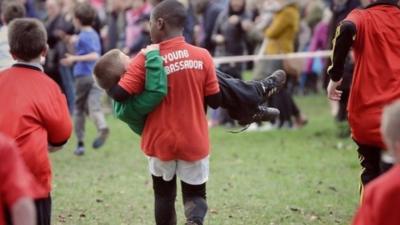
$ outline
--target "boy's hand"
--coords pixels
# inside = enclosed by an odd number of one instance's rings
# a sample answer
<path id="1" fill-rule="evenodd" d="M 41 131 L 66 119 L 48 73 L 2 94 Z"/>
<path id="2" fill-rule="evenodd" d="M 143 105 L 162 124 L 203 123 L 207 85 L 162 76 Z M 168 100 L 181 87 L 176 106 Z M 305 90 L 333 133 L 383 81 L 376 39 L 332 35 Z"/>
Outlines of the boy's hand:
<path id="1" fill-rule="evenodd" d="M 146 55 L 148 52 L 156 50 L 159 50 L 159 44 L 153 44 L 149 45 L 145 48 L 141 50 L 142 54 Z"/>
<path id="2" fill-rule="evenodd" d="M 240 21 L 240 17 L 236 15 L 233 15 L 228 18 L 228 22 L 233 25 L 235 25 L 239 23 Z"/>
<path id="3" fill-rule="evenodd" d="M 214 39 L 214 41 L 218 44 L 223 44 L 225 41 L 225 39 L 223 35 L 219 34 L 217 34 Z"/>
<path id="4" fill-rule="evenodd" d="M 60 60 L 62 61 L 60 61 L 62 65 L 67 66 L 71 66 L 75 61 L 75 56 L 71 54 L 67 53 L 65 55 L 66 57 L 62 59 Z"/>
<path id="5" fill-rule="evenodd" d="M 329 99 L 335 101 L 339 101 L 341 99 L 342 91 L 337 89 L 341 84 L 342 83 L 342 79 L 336 82 L 331 80 L 330 81 L 327 88 L 327 94 Z"/>

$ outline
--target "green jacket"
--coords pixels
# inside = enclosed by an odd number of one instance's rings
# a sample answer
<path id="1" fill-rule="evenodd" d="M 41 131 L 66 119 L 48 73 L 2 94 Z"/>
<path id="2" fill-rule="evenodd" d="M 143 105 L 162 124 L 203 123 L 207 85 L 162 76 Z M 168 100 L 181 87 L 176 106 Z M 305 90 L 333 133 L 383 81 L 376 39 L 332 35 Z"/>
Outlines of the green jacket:
<path id="1" fill-rule="evenodd" d="M 167 94 L 167 77 L 163 65 L 163 61 L 158 50 L 147 52 L 145 61 L 146 72 L 145 87 L 142 93 L 138 95 L 130 97 L 129 99 L 123 102 L 119 102 L 113 101 L 113 109 L 117 118 L 128 124 L 132 131 L 141 136 L 144 127 L 147 114 L 153 111 L 159 104 Z"/>

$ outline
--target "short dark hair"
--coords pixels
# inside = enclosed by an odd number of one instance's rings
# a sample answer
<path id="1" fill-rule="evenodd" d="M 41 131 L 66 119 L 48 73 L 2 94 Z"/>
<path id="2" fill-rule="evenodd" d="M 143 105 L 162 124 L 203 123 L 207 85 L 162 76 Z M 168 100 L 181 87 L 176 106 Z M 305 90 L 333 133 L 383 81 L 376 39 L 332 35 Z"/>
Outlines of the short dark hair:
<path id="1" fill-rule="evenodd" d="M 125 67 L 120 58 L 121 51 L 117 49 L 114 49 L 109 51 L 102 56 L 100 58 L 96 63 L 94 70 L 94 75 L 97 83 L 102 89 L 108 90 L 118 83 L 121 77 L 126 71 Z"/>
<path id="2" fill-rule="evenodd" d="M 19 18 L 13 20 L 9 25 L 8 37 L 10 49 L 11 54 L 15 55 L 19 59 L 26 61 L 29 61 L 38 57 L 39 57 L 43 50 L 45 50 L 47 46 L 47 33 L 45 28 L 42 22 L 37 19 L 27 18 Z"/>
<path id="3" fill-rule="evenodd" d="M 152 17 L 156 20 L 159 18 L 163 18 L 167 24 L 177 28 L 183 28 L 186 20 L 187 14 L 186 9 L 183 4 L 176 0 L 165 0 L 155 6 L 152 13 Z"/>
<path id="4" fill-rule="evenodd" d="M 1 7 L 2 11 L 2 15 L 6 24 L 10 23 L 12 20 L 25 17 L 26 13 L 26 11 L 25 6 L 18 2 L 14 2 L 6 1 L 2 3 Z"/>
<path id="5" fill-rule="evenodd" d="M 87 3 L 80 3 L 76 5 L 74 9 L 74 16 L 79 20 L 82 25 L 87 26 L 91 26 L 93 25 L 96 18 L 97 14 L 96 10 L 89 4 Z"/>

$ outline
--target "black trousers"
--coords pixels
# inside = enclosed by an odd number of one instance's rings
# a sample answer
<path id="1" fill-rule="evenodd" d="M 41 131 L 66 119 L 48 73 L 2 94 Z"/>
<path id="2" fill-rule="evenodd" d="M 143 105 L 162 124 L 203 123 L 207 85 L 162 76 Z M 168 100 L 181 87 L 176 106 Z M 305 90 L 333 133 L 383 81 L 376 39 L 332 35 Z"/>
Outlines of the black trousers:
<path id="1" fill-rule="evenodd" d="M 392 166 L 392 164 L 388 163 L 382 161 L 381 158 L 382 149 L 378 147 L 374 146 L 365 145 L 355 142 L 358 146 L 357 150 L 359 155 L 360 163 L 362 167 L 361 180 L 362 185 L 364 186 L 376 178 L 380 175 L 389 170 Z"/>
<path id="2" fill-rule="evenodd" d="M 254 113 L 254 111 L 258 106 L 264 102 L 263 91 L 262 87 L 258 82 L 254 81 L 248 81 L 246 82 L 239 79 L 236 79 L 229 75 L 217 69 L 217 77 L 220 88 L 222 99 L 221 107 L 227 110 L 229 115 L 234 119 L 239 120 L 244 117 Z"/>
<path id="3" fill-rule="evenodd" d="M 158 177 L 152 176 L 153 183 L 153 187 L 155 199 L 154 204 L 154 211 L 156 223 L 158 225 L 176 225 L 177 223 L 175 207 L 176 191 L 176 176 L 170 181 L 164 181 L 162 177 Z M 207 211 L 206 194 L 206 184 L 196 185 L 191 185 L 181 181 L 182 192 L 185 214 L 187 222 L 194 222 L 195 224 L 202 225 Z"/>
<path id="4" fill-rule="evenodd" d="M 348 121 L 347 120 L 347 108 L 350 92 L 350 90 L 348 89 L 344 89 L 340 100 L 339 103 L 339 107 L 338 112 L 336 118 L 338 122 Z"/>
<path id="5" fill-rule="evenodd" d="M 49 197 L 41 199 L 36 199 L 34 202 L 36 207 L 37 215 L 37 225 L 50 225 L 51 223 L 51 216 L 52 200 L 50 195 Z"/>
<path id="6" fill-rule="evenodd" d="M 50 197 L 39 199 L 35 199 L 34 202 L 36 210 L 37 216 L 37 225 L 50 225 L 51 223 L 51 207 L 52 203 L 51 196 L 48 196 Z M 8 209 L 6 209 L 5 212 L 6 224 L 9 225 L 13 225 L 10 213 Z"/>
<path id="7" fill-rule="evenodd" d="M 279 109 L 280 113 L 279 118 L 279 122 L 278 126 L 281 127 L 285 124 L 285 122 L 289 124 L 289 127 L 293 125 L 292 121 L 292 117 L 296 117 L 300 116 L 300 111 L 293 98 L 290 94 L 287 88 L 285 87 L 279 92 L 271 97 L 269 101 L 270 102 L 270 106 Z"/>

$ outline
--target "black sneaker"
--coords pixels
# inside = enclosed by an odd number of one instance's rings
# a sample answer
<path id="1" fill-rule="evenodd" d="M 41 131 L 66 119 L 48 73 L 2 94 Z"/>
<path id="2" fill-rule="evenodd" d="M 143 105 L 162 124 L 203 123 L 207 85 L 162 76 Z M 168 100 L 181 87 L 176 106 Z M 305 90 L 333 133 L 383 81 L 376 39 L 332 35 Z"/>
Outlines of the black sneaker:
<path id="1" fill-rule="evenodd" d="M 188 221 L 184 224 L 187 225 L 200 225 L 192 221 Z"/>
<path id="2" fill-rule="evenodd" d="M 278 70 L 276 71 L 266 78 L 260 81 L 259 81 L 263 89 L 263 93 L 265 98 L 265 100 L 270 97 L 274 94 L 278 92 L 284 85 L 286 81 L 286 75 L 285 71 L 281 70 Z"/>
<path id="3" fill-rule="evenodd" d="M 247 125 L 255 122 L 270 121 L 277 119 L 278 115 L 279 117 L 280 112 L 278 109 L 269 107 L 263 105 L 259 105 L 257 111 L 250 117 L 239 121 L 239 124 L 242 125 Z"/>
<path id="4" fill-rule="evenodd" d="M 103 146 L 109 134 L 109 129 L 107 128 L 100 130 L 99 135 L 93 142 L 92 147 L 95 149 L 97 149 Z"/>

